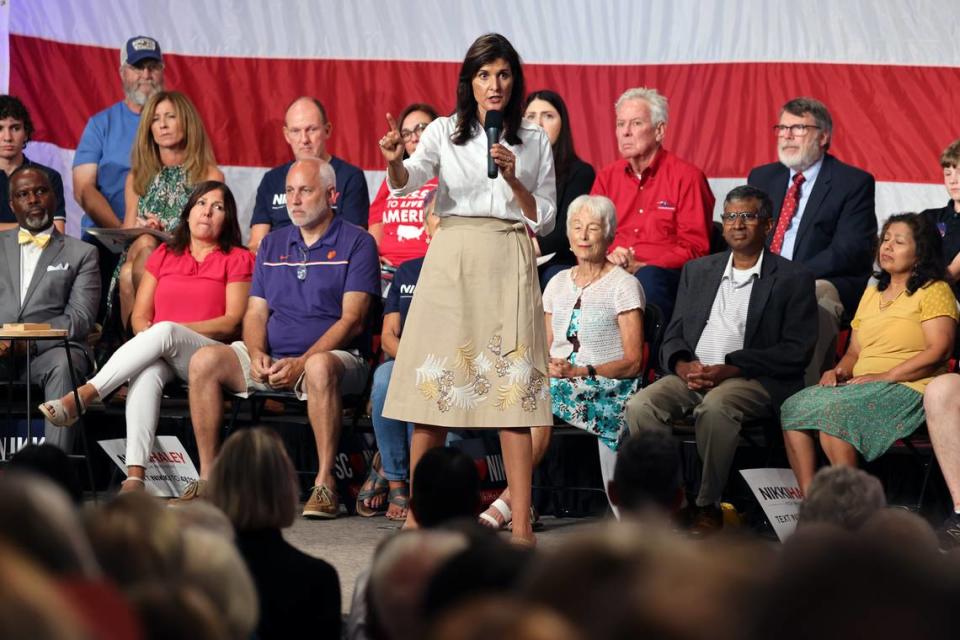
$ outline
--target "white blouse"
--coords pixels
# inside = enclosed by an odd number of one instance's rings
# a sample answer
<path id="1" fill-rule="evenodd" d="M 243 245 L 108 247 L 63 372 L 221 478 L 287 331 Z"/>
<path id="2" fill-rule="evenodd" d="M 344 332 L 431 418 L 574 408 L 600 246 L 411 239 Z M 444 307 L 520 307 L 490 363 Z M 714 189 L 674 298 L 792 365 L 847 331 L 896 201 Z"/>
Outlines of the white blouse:
<path id="1" fill-rule="evenodd" d="M 539 126 L 522 121 L 518 135 L 523 144 L 513 146 L 502 139 L 500 143 L 516 155 L 515 172 L 521 183 L 535 198 L 537 210 L 537 221 L 532 221 L 524 216 L 519 203 L 510 187 L 500 174 L 495 180 L 487 178 L 487 140 L 483 130 L 478 127 L 474 136 L 463 145 L 455 145 L 450 139 L 456 128 L 457 117 L 438 117 L 424 131 L 414 154 L 403 162 L 409 176 L 406 185 L 397 188 L 387 179 L 392 196 L 397 197 L 409 194 L 435 176 L 439 177 L 436 200 L 436 213 L 440 216 L 455 215 L 460 216 L 493 217 L 526 223 L 535 233 L 542 235 L 553 231 L 556 215 L 556 187 L 552 151 L 548 137 Z"/>
<path id="2" fill-rule="evenodd" d="M 635 309 L 643 310 L 645 303 L 644 293 L 638 280 L 622 268 L 614 267 L 598 280 L 583 288 L 577 287 L 573 280 L 571 269 L 559 272 L 548 283 L 543 294 L 543 310 L 551 315 L 553 339 L 549 348 L 551 357 L 567 359 L 573 350 L 573 346 L 566 336 L 576 302 L 580 299 L 580 319 L 578 335 L 580 346 L 577 363 L 581 365 L 597 365 L 623 358 L 623 343 L 617 317 L 622 313 Z"/>

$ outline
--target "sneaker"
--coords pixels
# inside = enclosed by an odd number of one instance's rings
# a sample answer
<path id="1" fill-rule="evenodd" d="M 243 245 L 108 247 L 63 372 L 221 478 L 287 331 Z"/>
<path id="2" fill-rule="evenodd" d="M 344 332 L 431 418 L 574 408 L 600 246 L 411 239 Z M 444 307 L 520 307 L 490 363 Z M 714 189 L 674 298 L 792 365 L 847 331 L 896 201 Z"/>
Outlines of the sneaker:
<path id="1" fill-rule="evenodd" d="M 946 551 L 955 548 L 960 547 L 960 515 L 954 512 L 945 520 L 937 530 L 937 536 L 942 550 Z"/>
<path id="2" fill-rule="evenodd" d="M 198 479 L 189 483 L 184 490 L 180 497 L 172 500 L 172 502 L 179 503 L 192 501 L 198 499 L 205 499 L 207 490 L 207 480 Z"/>
<path id="3" fill-rule="evenodd" d="M 339 502 L 336 493 L 324 485 L 320 484 L 313 487 L 306 502 L 302 513 L 303 517 L 310 518 L 318 518 L 331 519 L 336 518 L 339 514 Z"/>

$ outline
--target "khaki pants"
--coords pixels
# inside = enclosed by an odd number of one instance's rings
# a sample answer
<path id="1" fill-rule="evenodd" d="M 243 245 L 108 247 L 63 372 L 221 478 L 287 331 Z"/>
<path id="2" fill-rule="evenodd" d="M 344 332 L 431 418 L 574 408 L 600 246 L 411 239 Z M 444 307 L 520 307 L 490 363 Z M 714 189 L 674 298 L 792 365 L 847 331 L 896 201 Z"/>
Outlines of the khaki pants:
<path id="1" fill-rule="evenodd" d="M 701 486 L 696 502 L 698 506 L 718 504 L 727 481 L 737 446 L 742 423 L 746 420 L 770 417 L 772 413 L 771 398 L 759 382 L 742 378 L 730 378 L 705 393 L 690 390 L 682 379 L 675 375 L 670 375 L 641 390 L 630 399 L 626 408 L 626 422 L 632 435 L 642 429 L 664 427 L 669 428 L 673 423 L 693 415 L 697 448 L 703 467 Z"/>

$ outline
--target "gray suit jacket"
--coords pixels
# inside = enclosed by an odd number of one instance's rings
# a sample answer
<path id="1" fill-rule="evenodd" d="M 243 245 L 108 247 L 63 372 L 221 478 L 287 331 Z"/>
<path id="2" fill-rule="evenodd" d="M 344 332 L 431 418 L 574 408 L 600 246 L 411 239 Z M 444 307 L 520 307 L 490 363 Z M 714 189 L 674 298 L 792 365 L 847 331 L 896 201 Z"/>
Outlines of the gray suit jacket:
<path id="1" fill-rule="evenodd" d="M 49 243 L 42 252 L 22 305 L 20 287 L 20 249 L 16 229 L 0 232 L 0 322 L 38 322 L 48 323 L 58 329 L 66 329 L 71 340 L 83 343 L 94 326 L 100 295 L 100 282 L 97 251 L 93 246 L 71 237 L 64 236 L 54 229 Z M 37 341 L 37 349 L 41 352 L 54 346 L 56 341 Z"/>
<path id="2" fill-rule="evenodd" d="M 726 354 L 726 363 L 740 368 L 745 378 L 758 380 L 770 395 L 775 411 L 786 398 L 803 388 L 803 373 L 812 355 L 818 332 L 817 309 L 813 276 L 805 267 L 764 250 L 760 277 L 753 285 L 748 308 L 743 349 Z M 730 253 L 726 251 L 690 261 L 683 268 L 675 309 L 661 346 L 661 361 L 673 374 L 678 360 L 694 361 L 696 346 L 707 323 Z"/>

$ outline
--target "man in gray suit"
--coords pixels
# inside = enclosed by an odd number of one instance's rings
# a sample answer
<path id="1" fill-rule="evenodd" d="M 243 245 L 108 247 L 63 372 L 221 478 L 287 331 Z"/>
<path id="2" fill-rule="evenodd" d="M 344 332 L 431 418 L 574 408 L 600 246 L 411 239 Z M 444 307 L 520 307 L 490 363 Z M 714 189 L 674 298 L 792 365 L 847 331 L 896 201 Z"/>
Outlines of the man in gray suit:
<path id="1" fill-rule="evenodd" d="M 704 534 L 722 527 L 721 497 L 736 451 L 741 425 L 745 420 L 774 417 L 785 398 L 803 388 L 803 376 L 817 338 L 817 306 L 813 276 L 806 268 L 770 252 L 763 244 L 773 221 L 771 198 L 755 187 L 741 186 L 731 191 L 724 202 L 723 235 L 731 250 L 688 262 L 682 272 L 674 314 L 663 339 L 660 361 L 672 374 L 637 392 L 626 405 L 626 421 L 632 435 L 648 428 L 669 428 L 674 421 L 693 415 L 697 447 L 703 464 L 701 487 L 694 507 L 689 510 L 694 534 Z"/>
<path id="2" fill-rule="evenodd" d="M 53 217 L 58 204 L 49 177 L 43 169 L 33 166 L 23 166 L 10 175 L 10 205 L 20 228 L 0 232 L 0 323 L 13 322 L 46 323 L 57 329 L 67 329 L 70 340 L 80 342 L 71 354 L 78 381 L 89 371 L 88 358 L 82 345 L 93 327 L 100 294 L 100 284 L 96 249 L 80 240 L 62 235 L 53 226 Z M 60 398 L 72 389 L 65 351 L 61 343 L 56 341 L 36 341 L 31 346 L 35 353 L 32 361 L 30 382 L 42 386 L 46 400 Z M 0 367 L 4 380 L 8 379 L 11 368 L 22 382 L 25 378 L 23 342 L 0 341 Z M 46 441 L 68 450 L 72 444 L 72 430 L 55 428 L 48 422 L 45 429 Z"/>

